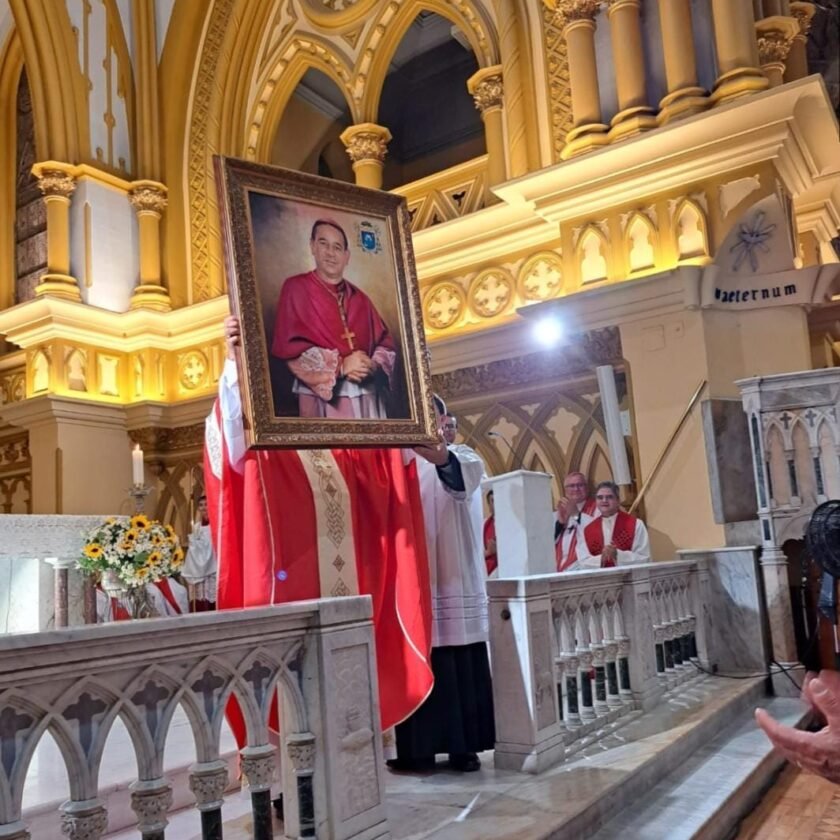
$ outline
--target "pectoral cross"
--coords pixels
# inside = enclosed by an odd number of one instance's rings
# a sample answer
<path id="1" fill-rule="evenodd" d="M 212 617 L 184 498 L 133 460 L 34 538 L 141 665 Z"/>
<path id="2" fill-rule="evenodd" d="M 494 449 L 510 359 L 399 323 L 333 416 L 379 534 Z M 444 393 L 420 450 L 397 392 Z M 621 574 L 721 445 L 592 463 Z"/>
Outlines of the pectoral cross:
<path id="1" fill-rule="evenodd" d="M 344 295 L 342 291 L 336 296 L 340 317 L 345 331 L 339 335 L 346 340 L 351 351 L 356 349 L 353 340 L 356 336 L 355 332 L 351 331 L 348 324 L 344 304 Z"/>

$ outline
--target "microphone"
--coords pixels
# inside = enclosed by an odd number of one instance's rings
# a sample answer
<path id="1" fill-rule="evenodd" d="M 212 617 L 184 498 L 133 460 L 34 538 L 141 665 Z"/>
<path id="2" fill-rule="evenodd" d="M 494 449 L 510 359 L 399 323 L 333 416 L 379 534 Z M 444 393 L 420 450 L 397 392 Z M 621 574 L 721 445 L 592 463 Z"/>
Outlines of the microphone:
<path id="1" fill-rule="evenodd" d="M 511 454 L 512 458 L 511 469 L 516 469 L 516 462 L 517 458 L 514 448 L 506 436 L 499 432 L 495 431 L 489 431 L 485 434 L 489 437 L 498 438 L 505 443 Z"/>

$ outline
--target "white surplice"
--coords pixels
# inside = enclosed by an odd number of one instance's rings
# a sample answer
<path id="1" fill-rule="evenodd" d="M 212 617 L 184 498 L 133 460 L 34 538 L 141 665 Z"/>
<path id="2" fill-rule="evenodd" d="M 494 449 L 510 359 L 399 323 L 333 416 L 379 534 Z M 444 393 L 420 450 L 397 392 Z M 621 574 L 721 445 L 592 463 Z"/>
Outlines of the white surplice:
<path id="1" fill-rule="evenodd" d="M 188 548 L 183 566 L 181 570 L 181 575 L 191 586 L 195 587 L 195 597 L 201 599 L 215 602 L 217 589 L 217 561 L 211 539 L 210 526 L 196 522 L 190 535 Z"/>
<path id="2" fill-rule="evenodd" d="M 642 520 L 636 519 L 632 550 L 617 550 L 617 566 L 628 565 L 651 562 L 649 539 L 646 527 Z M 591 555 L 582 531 L 577 546 L 578 562 L 571 567 L 569 571 L 597 568 L 601 568 L 601 555 Z M 609 517 L 601 516 L 600 520 L 603 531 L 604 546 L 609 545 L 611 541 L 616 519 L 616 515 Z"/>
<path id="3" fill-rule="evenodd" d="M 562 557 L 567 558 L 572 545 L 573 538 L 576 536 L 575 548 L 577 557 L 580 558 L 580 546 L 584 539 L 583 532 L 587 525 L 600 516 L 600 512 L 597 507 L 592 514 L 584 512 L 585 501 L 578 505 L 578 511 L 577 515 L 569 519 L 560 534 Z M 566 570 L 572 570 L 575 566 L 571 566 Z"/>
<path id="4" fill-rule="evenodd" d="M 450 490 L 440 478 L 434 465 L 418 457 L 417 464 L 426 535 L 432 597 L 432 647 L 467 645 L 488 640 L 488 616 L 485 584 L 486 576 L 483 547 L 483 516 L 480 485 L 485 473 L 484 462 L 474 450 L 464 444 L 452 444 L 447 448 L 459 460 L 465 488 L 462 492 Z"/>

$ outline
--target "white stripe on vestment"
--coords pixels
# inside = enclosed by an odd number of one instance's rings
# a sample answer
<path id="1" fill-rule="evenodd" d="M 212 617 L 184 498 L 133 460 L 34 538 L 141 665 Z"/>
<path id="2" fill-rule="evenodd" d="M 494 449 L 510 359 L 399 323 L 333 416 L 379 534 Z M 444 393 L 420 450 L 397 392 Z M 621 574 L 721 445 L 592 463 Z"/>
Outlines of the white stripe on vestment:
<path id="1" fill-rule="evenodd" d="M 331 452 L 327 450 L 306 450 L 298 453 L 312 489 L 316 518 L 319 577 L 322 597 L 359 595 L 359 588 L 355 552 L 350 494 L 343 476 Z"/>

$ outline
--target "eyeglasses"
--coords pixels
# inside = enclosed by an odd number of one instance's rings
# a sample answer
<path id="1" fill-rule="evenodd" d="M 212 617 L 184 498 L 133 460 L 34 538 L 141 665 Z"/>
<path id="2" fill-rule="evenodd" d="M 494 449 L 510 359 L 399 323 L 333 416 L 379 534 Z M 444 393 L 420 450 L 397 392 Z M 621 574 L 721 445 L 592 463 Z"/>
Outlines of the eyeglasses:
<path id="1" fill-rule="evenodd" d="M 608 494 L 610 495 L 596 495 L 596 501 L 605 501 L 612 500 L 616 498 L 613 494 Z"/>
<path id="2" fill-rule="evenodd" d="M 564 485 L 565 489 L 578 488 L 585 488 L 586 484 L 582 482 L 575 483 L 569 483 Z"/>

